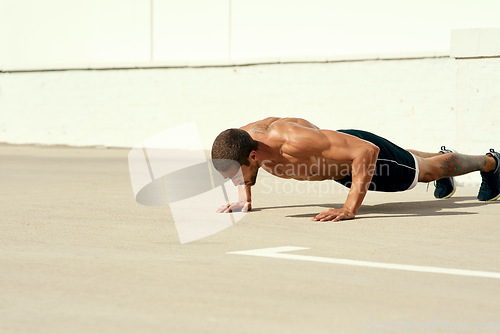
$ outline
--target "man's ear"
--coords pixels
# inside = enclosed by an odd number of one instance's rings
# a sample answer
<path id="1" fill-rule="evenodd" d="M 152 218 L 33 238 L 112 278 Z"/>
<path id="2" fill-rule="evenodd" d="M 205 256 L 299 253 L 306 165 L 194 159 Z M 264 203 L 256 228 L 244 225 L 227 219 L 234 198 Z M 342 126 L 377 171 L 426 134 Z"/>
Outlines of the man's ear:
<path id="1" fill-rule="evenodd" d="M 257 152 L 254 150 L 252 150 L 249 154 L 249 161 L 250 159 L 252 160 L 256 160 L 256 158 Z"/>

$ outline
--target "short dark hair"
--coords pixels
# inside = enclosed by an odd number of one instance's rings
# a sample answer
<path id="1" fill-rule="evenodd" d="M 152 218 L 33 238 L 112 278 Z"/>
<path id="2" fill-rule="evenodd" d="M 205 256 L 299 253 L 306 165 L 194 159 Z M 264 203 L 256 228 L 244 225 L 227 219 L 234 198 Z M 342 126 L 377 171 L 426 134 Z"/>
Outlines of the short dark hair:
<path id="1" fill-rule="evenodd" d="M 246 131 L 239 129 L 232 128 L 224 131 L 219 134 L 214 141 L 211 154 L 214 167 L 219 171 L 226 171 L 235 161 L 241 165 L 249 165 L 248 157 L 251 151 L 257 150 L 258 144 Z"/>

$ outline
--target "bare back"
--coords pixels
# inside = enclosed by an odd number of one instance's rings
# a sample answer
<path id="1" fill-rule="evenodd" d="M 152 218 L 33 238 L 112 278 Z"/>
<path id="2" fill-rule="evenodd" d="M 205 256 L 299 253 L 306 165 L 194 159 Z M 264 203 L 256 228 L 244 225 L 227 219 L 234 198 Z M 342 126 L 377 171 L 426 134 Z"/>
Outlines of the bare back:
<path id="1" fill-rule="evenodd" d="M 357 147 L 371 144 L 358 138 L 334 131 L 320 129 L 312 123 L 300 118 L 284 118 L 270 117 L 241 127 L 241 129 L 247 131 L 253 139 L 259 141 L 259 151 L 263 160 L 262 168 L 275 176 L 300 180 L 312 180 L 341 179 L 351 172 L 353 155 Z"/>

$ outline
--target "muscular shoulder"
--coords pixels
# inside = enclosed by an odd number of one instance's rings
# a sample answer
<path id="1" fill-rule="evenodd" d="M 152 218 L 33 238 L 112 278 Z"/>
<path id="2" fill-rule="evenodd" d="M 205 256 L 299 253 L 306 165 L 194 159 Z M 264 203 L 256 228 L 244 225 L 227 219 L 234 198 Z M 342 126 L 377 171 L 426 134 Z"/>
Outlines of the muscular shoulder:
<path id="1" fill-rule="evenodd" d="M 276 136 L 279 136 L 288 141 L 292 142 L 300 139 L 303 135 L 307 135 L 313 132 L 316 133 L 321 133 L 318 127 L 304 119 L 298 118 L 281 118 L 281 119 L 274 121 L 269 128 L 269 132 Z"/>
<path id="2" fill-rule="evenodd" d="M 303 156 L 317 155 L 329 147 L 329 140 L 323 131 L 313 124 L 303 119 L 284 119 L 274 123 L 274 135 L 282 138 L 282 152 L 289 155 L 298 157 Z"/>
<path id="3" fill-rule="evenodd" d="M 318 129 L 318 127 L 306 120 L 301 118 L 285 117 L 286 118 L 273 117 L 269 117 L 258 121 L 250 123 L 240 128 L 244 130 L 250 133 L 250 132 L 264 134 L 276 129 L 283 129 L 293 127 L 298 125 L 299 126 Z"/>
<path id="4" fill-rule="evenodd" d="M 278 126 L 282 128 L 293 128 L 298 126 L 301 127 L 309 128 L 314 129 L 319 129 L 317 126 L 310 122 L 304 119 L 300 118 L 291 117 L 288 117 L 284 118 L 280 118 L 276 120 L 272 123 L 275 127 Z"/>
<path id="5" fill-rule="evenodd" d="M 313 147 L 315 150 L 323 148 L 327 143 L 327 139 L 318 127 L 305 119 L 289 117 L 285 118 L 269 117 L 246 125 L 240 128 L 250 133 L 249 134 L 255 139 L 265 143 L 270 146 L 283 152 L 288 152 L 291 154 L 308 154 Z"/>
<path id="6" fill-rule="evenodd" d="M 274 117 L 269 117 L 255 122 L 253 122 L 241 127 L 241 129 L 246 131 L 250 134 L 259 136 L 260 135 L 267 135 L 269 131 L 271 131 L 273 127 L 273 123 L 278 120 L 280 120 L 280 118 Z"/>

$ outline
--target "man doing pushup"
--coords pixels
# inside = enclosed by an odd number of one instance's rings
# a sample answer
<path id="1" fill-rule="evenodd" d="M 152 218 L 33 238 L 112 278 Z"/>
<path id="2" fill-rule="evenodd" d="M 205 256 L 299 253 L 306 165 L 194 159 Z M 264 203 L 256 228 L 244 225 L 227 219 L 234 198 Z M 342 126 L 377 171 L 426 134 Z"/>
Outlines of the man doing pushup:
<path id="1" fill-rule="evenodd" d="M 361 205 L 368 190 L 391 192 L 410 190 L 419 182 L 428 182 L 437 181 L 436 198 L 447 198 L 454 194 L 455 188 L 453 177 L 476 171 L 481 171 L 482 182 L 477 198 L 481 201 L 491 201 L 500 198 L 500 153 L 491 150 L 485 155 L 465 155 L 443 148 L 437 153 L 429 153 L 412 150 L 406 150 L 377 135 L 362 130 L 329 130 L 321 129 L 306 120 L 298 118 L 282 118 L 270 117 L 244 126 L 238 129 L 228 129 L 219 134 L 213 143 L 212 158 L 215 168 L 226 178 L 230 178 L 239 189 L 239 201 L 219 208 L 217 212 L 246 211 L 251 210 L 251 187 L 255 184 L 259 167 L 278 177 L 312 181 L 334 180 L 350 188 L 346 201 L 342 208 L 325 210 L 314 217 L 314 221 L 336 221 L 354 218 Z"/>

